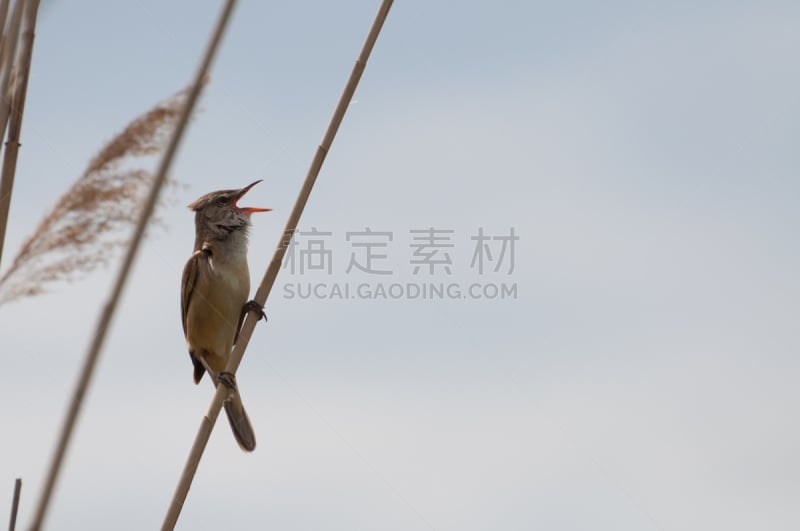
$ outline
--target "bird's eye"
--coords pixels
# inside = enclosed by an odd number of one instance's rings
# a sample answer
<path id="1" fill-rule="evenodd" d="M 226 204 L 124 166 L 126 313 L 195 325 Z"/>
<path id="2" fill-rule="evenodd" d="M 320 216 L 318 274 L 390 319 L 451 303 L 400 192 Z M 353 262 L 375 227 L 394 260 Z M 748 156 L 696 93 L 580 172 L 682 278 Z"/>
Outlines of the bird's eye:
<path id="1" fill-rule="evenodd" d="M 226 197 L 219 197 L 221 198 L 217 198 L 215 202 L 218 206 L 224 206 L 227 202 L 228 201 Z"/>

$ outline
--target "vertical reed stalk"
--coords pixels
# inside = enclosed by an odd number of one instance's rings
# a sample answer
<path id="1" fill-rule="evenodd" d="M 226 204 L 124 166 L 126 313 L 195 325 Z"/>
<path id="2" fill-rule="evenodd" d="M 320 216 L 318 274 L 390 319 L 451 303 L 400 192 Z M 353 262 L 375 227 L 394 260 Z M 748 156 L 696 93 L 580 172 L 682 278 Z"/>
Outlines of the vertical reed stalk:
<path id="1" fill-rule="evenodd" d="M 3 43 L 4 41 L 5 27 L 8 11 L 10 0 L 0 0 L 0 56 L 2 56 Z"/>
<path id="2" fill-rule="evenodd" d="M 22 482 L 20 478 L 16 478 L 15 483 L 14 493 L 13 495 L 11 512 L 9 526 L 9 531 L 14 531 L 16 526 L 16 521 L 20 498 L 21 490 L 21 486 Z"/>
<path id="3" fill-rule="evenodd" d="M 12 71 L 15 61 L 16 50 L 19 38 L 19 34 L 25 0 L 17 0 L 12 11 L 12 15 L 7 28 L 0 26 L 3 32 L 2 40 L 0 44 L 0 139 L 4 138 L 9 116 L 10 103 L 9 86 Z M 8 215 L 10 207 L 10 199 L 13 182 L 13 175 L 10 179 L 3 177 L 0 181 L 0 258 L 2 258 L 2 250 L 4 246 L 4 240 Z M 0 5 L 4 18 L 8 8 L 7 1 Z"/>
<path id="4" fill-rule="evenodd" d="M 8 133 L 0 177 L 0 265 L 2 261 L 2 256 L 16 168 L 21 128 L 27 90 L 35 33 L 35 29 L 40 0 L 28 0 L 25 15 L 25 28 L 22 34 L 22 48 L 19 55 L 19 62 L 16 72 L 17 78 L 12 93 L 6 93 L 10 100 L 1 104 L 10 111 Z"/>
<path id="5" fill-rule="evenodd" d="M 26 2 L 25 0 L 17 0 L 14 5 L 8 26 L 3 34 L 2 52 L 0 58 L 0 138 L 5 137 L 5 130 L 8 119 L 10 105 L 9 86 L 13 68 L 14 67 L 23 13 Z"/>

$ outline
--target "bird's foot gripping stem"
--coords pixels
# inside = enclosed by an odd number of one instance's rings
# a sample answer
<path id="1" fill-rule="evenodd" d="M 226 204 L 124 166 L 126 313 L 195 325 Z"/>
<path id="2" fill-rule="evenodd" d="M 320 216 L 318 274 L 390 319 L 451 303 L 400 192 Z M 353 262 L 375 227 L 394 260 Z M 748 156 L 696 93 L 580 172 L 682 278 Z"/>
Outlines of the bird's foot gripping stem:
<path id="1" fill-rule="evenodd" d="M 235 375 L 230 372 L 225 371 L 218 373 L 217 378 L 219 383 L 232 390 L 236 390 L 236 382 Z"/>
<path id="2" fill-rule="evenodd" d="M 258 315 L 258 320 L 265 319 L 263 320 L 267 321 L 267 317 L 263 309 L 263 305 L 262 305 L 255 300 L 250 300 L 246 302 L 243 308 L 243 315 L 250 311 L 255 311 Z"/>
<path id="3" fill-rule="evenodd" d="M 254 300 L 249 300 L 244 305 L 238 321 L 234 341 L 234 345 L 237 342 L 244 322 L 245 316 L 251 311 L 255 311 L 258 315 L 257 321 L 259 321 L 263 318 L 266 322 L 267 320 L 266 314 L 264 313 L 263 306 Z"/>

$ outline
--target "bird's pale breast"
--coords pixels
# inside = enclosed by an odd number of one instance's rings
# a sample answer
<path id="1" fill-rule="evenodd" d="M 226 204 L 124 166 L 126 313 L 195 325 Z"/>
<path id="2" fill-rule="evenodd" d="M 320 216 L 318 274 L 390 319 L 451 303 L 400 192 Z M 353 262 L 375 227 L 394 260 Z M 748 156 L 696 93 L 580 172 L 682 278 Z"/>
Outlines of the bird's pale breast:
<path id="1" fill-rule="evenodd" d="M 227 260 L 219 259 L 212 255 L 202 261 L 199 265 L 197 280 L 187 313 L 187 343 L 191 351 L 205 359 L 207 364 L 215 371 L 223 370 L 234 341 L 238 321 L 249 292 L 249 273 L 245 257 L 229 256 Z"/>

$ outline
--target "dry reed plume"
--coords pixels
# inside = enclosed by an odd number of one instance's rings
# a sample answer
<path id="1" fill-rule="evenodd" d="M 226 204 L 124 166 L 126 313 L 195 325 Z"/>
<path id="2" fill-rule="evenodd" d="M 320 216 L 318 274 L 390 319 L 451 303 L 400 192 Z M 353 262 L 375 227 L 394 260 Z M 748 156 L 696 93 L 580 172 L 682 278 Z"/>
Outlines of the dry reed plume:
<path id="1" fill-rule="evenodd" d="M 117 250 L 128 243 L 121 235 L 121 229 L 135 226 L 143 203 L 154 178 L 153 172 L 142 168 L 144 160 L 161 152 L 175 127 L 189 90 L 185 89 L 134 120 L 95 156 L 83 174 L 46 215 L 33 234 L 26 240 L 9 268 L 0 279 L 0 304 L 26 296 L 44 293 L 46 284 L 62 280 L 71 281 L 107 263 Z"/>

